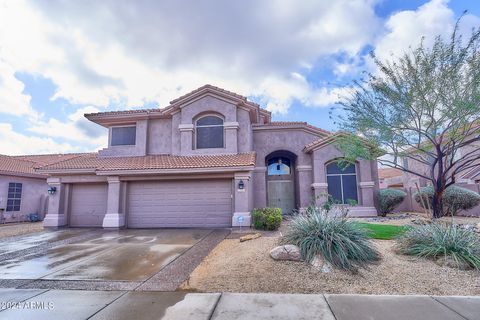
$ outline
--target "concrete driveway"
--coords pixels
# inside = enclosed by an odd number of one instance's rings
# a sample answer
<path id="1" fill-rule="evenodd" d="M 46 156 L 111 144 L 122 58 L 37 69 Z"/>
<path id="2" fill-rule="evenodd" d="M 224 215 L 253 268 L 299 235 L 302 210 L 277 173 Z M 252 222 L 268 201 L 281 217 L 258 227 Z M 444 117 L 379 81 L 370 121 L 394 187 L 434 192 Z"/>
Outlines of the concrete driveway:
<path id="1" fill-rule="evenodd" d="M 55 231 L 47 231 L 3 240 L 0 252 L 0 287 L 42 288 L 57 289 L 73 288 L 103 290 L 115 289 L 132 290 L 145 286 L 150 290 L 174 290 L 188 275 L 211 249 L 228 234 L 228 230 L 186 229 L 169 229 L 123 230 L 111 231 L 88 229 L 66 229 Z M 172 272 L 177 275 L 172 277 Z M 182 255 L 188 255 L 181 259 Z"/>

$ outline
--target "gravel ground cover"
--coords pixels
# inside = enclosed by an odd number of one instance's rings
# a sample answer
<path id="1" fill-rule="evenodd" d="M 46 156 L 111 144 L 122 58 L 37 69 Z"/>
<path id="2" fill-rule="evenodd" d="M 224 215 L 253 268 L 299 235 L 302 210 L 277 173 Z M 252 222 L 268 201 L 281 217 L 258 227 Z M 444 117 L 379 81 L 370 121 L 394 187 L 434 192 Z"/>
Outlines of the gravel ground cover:
<path id="1" fill-rule="evenodd" d="M 0 227 L 0 238 L 10 237 L 13 236 L 26 234 L 31 233 L 43 231 L 43 222 L 25 222 L 27 223 L 1 224 Z"/>
<path id="2" fill-rule="evenodd" d="M 439 295 L 480 295 L 480 272 L 472 270 L 464 271 L 447 267 L 442 267 L 431 261 L 396 254 L 393 249 L 394 241 L 388 240 L 374 240 L 375 245 L 382 255 L 382 260 L 376 265 L 371 266 L 368 270 L 362 270 L 357 274 L 336 270 L 330 273 L 322 273 L 316 270 L 302 262 L 282 261 L 275 261 L 269 257 L 269 251 L 278 244 L 279 237 L 262 237 L 257 239 L 241 243 L 236 239 L 226 239 L 219 244 L 192 273 L 187 281 L 182 284 L 181 290 L 204 292 L 258 292 L 364 294 L 416 294 Z"/>

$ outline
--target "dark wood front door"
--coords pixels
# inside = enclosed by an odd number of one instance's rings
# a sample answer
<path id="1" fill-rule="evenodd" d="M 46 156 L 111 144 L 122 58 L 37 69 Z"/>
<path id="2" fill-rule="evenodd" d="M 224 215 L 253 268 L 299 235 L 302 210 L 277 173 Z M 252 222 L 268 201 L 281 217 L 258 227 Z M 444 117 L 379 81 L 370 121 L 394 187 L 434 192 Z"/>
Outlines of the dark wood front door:
<path id="1" fill-rule="evenodd" d="M 267 160 L 268 169 L 267 170 L 267 202 L 269 207 L 282 208 L 282 214 L 291 214 L 295 208 L 295 193 L 294 174 L 293 169 L 294 165 L 294 161 L 290 158 L 279 155 L 281 156 L 272 157 Z"/>
<path id="2" fill-rule="evenodd" d="M 291 180 L 269 180 L 268 183 L 268 206 L 273 207 L 282 208 L 282 214 L 290 214 L 295 208 L 294 186 L 294 182 Z"/>

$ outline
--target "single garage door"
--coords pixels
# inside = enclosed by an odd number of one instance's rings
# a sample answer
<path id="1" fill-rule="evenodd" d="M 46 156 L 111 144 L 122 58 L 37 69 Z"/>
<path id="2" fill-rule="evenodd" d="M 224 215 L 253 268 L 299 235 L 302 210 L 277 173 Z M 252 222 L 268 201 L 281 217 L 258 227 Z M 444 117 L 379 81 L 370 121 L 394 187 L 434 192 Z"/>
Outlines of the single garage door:
<path id="1" fill-rule="evenodd" d="M 70 226 L 83 227 L 101 227 L 103 223 L 103 219 L 106 213 L 107 201 L 107 184 L 76 184 L 72 185 L 70 217 Z"/>
<path id="2" fill-rule="evenodd" d="M 129 195 L 128 204 L 127 223 L 129 228 L 187 227 L 230 227 L 232 223 L 232 184 L 231 180 L 190 180 L 186 181 L 168 181 L 134 182 L 129 183 L 128 190 Z"/>

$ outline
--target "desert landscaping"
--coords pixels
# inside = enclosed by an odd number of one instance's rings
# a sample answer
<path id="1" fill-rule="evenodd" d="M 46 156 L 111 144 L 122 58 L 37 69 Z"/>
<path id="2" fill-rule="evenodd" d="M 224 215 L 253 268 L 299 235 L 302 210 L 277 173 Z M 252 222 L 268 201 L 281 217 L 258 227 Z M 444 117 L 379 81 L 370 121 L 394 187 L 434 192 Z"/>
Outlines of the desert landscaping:
<path id="1" fill-rule="evenodd" d="M 270 232 L 259 238 L 241 243 L 238 238 L 225 239 L 210 253 L 181 286 L 180 290 L 199 292 L 259 292 L 362 294 L 397 294 L 480 295 L 480 272 L 476 270 L 465 270 L 439 265 L 431 260 L 398 254 L 395 250 L 395 240 L 371 240 L 381 256 L 381 260 L 356 273 L 335 269 L 328 273 L 324 273 L 304 262 L 286 261 L 276 261 L 271 258 L 269 252 L 279 244 L 280 238 L 288 226 L 288 222 L 284 222 L 278 232 Z M 403 214 L 395 214 L 385 218 L 375 218 L 375 224 L 413 225 L 421 220 L 428 220 L 424 214 L 412 213 L 407 215 Z M 455 222 L 470 225 L 478 224 L 480 219 L 476 217 L 455 217 Z M 365 222 L 372 219 L 353 219 L 357 221 Z M 452 218 L 442 217 L 445 221 Z"/>

